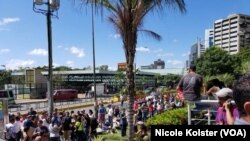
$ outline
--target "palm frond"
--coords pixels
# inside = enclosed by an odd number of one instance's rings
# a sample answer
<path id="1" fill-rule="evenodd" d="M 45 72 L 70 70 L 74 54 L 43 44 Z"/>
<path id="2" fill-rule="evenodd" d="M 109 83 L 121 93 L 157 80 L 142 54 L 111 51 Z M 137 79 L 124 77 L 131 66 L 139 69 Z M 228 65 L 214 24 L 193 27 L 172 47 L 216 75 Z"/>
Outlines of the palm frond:
<path id="1" fill-rule="evenodd" d="M 162 39 L 162 37 L 158 34 L 157 33 L 150 30 L 143 29 L 139 29 L 141 30 L 137 30 L 139 31 L 146 34 L 146 35 L 150 36 L 159 41 L 163 40 Z"/>

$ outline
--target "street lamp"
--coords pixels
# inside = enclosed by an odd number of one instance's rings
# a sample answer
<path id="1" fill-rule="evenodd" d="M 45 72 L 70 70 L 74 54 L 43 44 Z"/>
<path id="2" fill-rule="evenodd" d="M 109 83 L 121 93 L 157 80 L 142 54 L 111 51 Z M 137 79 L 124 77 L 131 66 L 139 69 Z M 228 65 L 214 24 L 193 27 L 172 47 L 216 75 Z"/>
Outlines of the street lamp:
<path id="1" fill-rule="evenodd" d="M 48 45 L 48 79 L 47 83 L 48 101 L 48 107 L 49 117 L 51 120 L 52 116 L 54 107 L 53 102 L 53 91 L 52 70 L 52 38 L 51 21 L 51 17 L 53 16 L 57 18 L 58 18 L 58 11 L 60 4 L 60 0 L 47 0 L 45 3 L 45 0 L 33 0 L 33 11 L 37 13 L 40 13 L 46 15 L 47 21 L 47 27 Z"/>
<path id="2" fill-rule="evenodd" d="M 95 34 L 94 25 L 94 5 L 92 2 L 91 7 L 91 12 L 92 26 L 92 43 L 93 57 L 93 74 L 94 88 L 94 99 L 95 103 L 97 99 L 96 96 L 96 79 L 95 64 L 95 37 L 94 39 L 95 35 L 94 32 Z"/>

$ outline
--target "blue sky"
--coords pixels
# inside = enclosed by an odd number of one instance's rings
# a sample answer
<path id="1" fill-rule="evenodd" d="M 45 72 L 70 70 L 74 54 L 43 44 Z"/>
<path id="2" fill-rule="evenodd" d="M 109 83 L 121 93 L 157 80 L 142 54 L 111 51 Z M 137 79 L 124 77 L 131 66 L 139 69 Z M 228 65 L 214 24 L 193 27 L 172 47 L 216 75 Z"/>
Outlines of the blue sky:
<path id="1" fill-rule="evenodd" d="M 165 11 L 163 15 L 151 14 L 145 19 L 144 28 L 152 30 L 158 33 L 162 36 L 163 40 L 159 42 L 146 36 L 139 34 L 136 57 L 135 61 L 138 66 L 151 64 L 154 60 L 161 59 L 165 61 L 167 68 L 184 67 L 190 47 L 195 43 L 198 37 L 204 40 L 205 29 L 212 28 L 214 21 L 226 17 L 231 14 L 236 13 L 250 14 L 250 0 L 186 0 L 187 14 L 182 14 L 173 10 Z M 41 14 L 33 12 L 32 3 L 33 0 L 0 0 L 0 64 L 5 65 L 7 69 L 16 69 L 19 67 L 34 67 L 48 65 L 47 46 L 47 38 L 46 17 Z M 75 68 L 80 68 L 92 66 L 92 47 L 91 24 L 91 12 L 89 8 L 84 7 L 80 10 L 79 5 L 73 3 L 72 0 L 61 0 L 61 5 L 58 14 L 60 19 L 52 19 L 53 49 L 53 62 L 55 66 L 63 65 Z M 96 66 L 107 65 L 112 69 L 117 70 L 117 63 L 125 62 L 125 59 L 121 41 L 118 35 L 106 19 L 106 13 L 102 19 L 99 15 L 95 17 L 95 30 Z"/>

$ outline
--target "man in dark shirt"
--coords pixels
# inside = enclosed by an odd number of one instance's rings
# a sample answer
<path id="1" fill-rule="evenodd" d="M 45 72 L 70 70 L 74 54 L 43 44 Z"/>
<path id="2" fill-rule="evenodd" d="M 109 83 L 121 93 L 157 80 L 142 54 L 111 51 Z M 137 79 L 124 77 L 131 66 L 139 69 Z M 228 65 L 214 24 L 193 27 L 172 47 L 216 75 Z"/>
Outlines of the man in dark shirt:
<path id="1" fill-rule="evenodd" d="M 189 70 L 188 68 L 188 73 L 184 76 L 182 78 L 179 83 L 177 87 L 177 90 L 180 89 L 183 91 L 183 95 L 186 100 L 189 101 L 195 101 L 200 99 L 201 97 L 201 90 L 203 82 L 203 78 L 198 74 L 194 71 L 196 71 L 196 67 L 194 65 L 190 65 Z"/>
<path id="2" fill-rule="evenodd" d="M 28 111 L 28 115 L 35 116 L 36 116 L 37 112 L 31 107 L 29 113 Z"/>
<path id="3" fill-rule="evenodd" d="M 90 119 L 90 123 L 89 134 L 89 138 L 93 138 L 97 136 L 97 129 L 99 122 L 98 124 L 97 118 L 93 117 L 91 118 Z"/>
<path id="4" fill-rule="evenodd" d="M 67 112 L 65 117 L 63 117 L 62 124 L 63 136 L 65 140 L 66 141 L 67 140 L 68 141 L 69 139 L 71 127 L 71 119 L 70 114 L 71 113 Z"/>

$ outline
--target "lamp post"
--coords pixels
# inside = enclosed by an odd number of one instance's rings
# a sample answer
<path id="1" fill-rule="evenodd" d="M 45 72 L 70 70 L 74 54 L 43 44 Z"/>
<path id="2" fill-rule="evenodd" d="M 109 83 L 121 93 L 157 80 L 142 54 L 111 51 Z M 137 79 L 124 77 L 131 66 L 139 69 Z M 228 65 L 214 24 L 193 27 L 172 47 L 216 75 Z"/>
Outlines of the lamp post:
<path id="1" fill-rule="evenodd" d="M 47 28 L 48 46 L 48 79 L 47 84 L 48 102 L 48 112 L 50 120 L 52 117 L 54 107 L 53 98 L 53 87 L 52 74 L 53 72 L 52 67 L 53 63 L 52 58 L 52 36 L 51 17 L 53 16 L 58 17 L 58 13 L 57 12 L 59 8 L 60 4 L 60 0 L 47 0 L 47 2 L 46 2 L 43 0 L 33 0 L 33 11 L 37 13 L 40 13 L 46 15 L 47 23 Z"/>
<path id="2" fill-rule="evenodd" d="M 94 4 L 92 2 L 91 6 L 91 10 L 92 14 L 91 12 L 92 24 L 92 42 L 93 56 L 93 75 L 94 89 L 94 99 L 95 103 L 97 99 L 96 96 L 96 80 L 95 65 L 95 40 L 94 36 L 95 38 L 94 30 L 95 32 L 94 27 L 94 6 L 93 8 Z"/>

